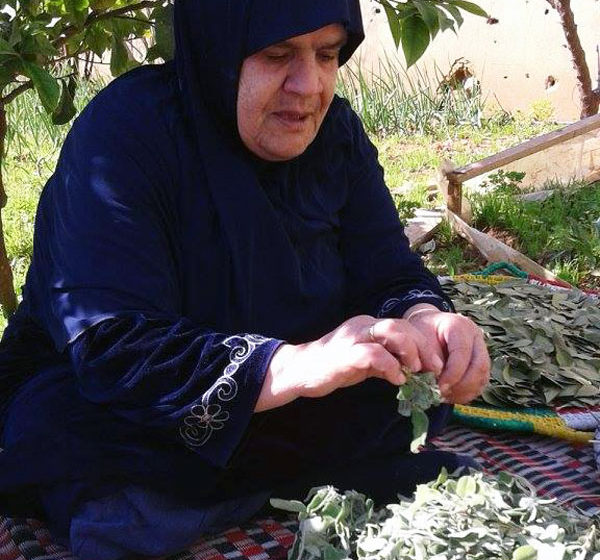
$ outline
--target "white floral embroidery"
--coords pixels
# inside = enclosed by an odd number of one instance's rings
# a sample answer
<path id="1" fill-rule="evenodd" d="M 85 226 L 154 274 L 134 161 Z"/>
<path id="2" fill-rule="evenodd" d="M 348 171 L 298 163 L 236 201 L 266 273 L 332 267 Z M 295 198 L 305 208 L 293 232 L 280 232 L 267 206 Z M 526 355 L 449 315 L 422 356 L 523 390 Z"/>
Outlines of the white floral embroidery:
<path id="1" fill-rule="evenodd" d="M 430 290 L 425 290 L 413 289 L 406 295 L 402 299 L 398 298 L 391 298 L 385 301 L 378 313 L 376 317 L 381 318 L 395 307 L 404 302 L 419 299 L 430 298 L 442 300 L 441 304 L 444 310 L 450 311 L 450 307 L 443 297 Z"/>
<path id="2" fill-rule="evenodd" d="M 424 290 L 412 289 L 405 297 L 404 295 L 403 301 L 409 301 L 415 299 L 426 298 L 443 299 L 442 297 L 431 290 Z"/>
<path id="3" fill-rule="evenodd" d="M 402 302 L 399 298 L 391 298 L 386 301 L 382 306 L 379 311 L 377 315 L 378 318 L 381 318 L 387 313 Z"/>
<path id="4" fill-rule="evenodd" d="M 271 339 L 258 335 L 246 334 L 229 337 L 221 343 L 231 349 L 229 356 L 229 363 L 225 368 L 222 375 L 203 396 L 201 404 L 194 405 L 191 409 L 189 415 L 184 418 L 183 425 L 180 429 L 180 434 L 189 447 L 200 447 L 208 441 L 214 432 L 222 429 L 230 417 L 229 411 L 223 409 L 223 405 L 235 398 L 238 392 L 238 383 L 233 377 L 243 363 L 251 356 L 255 349 Z"/>

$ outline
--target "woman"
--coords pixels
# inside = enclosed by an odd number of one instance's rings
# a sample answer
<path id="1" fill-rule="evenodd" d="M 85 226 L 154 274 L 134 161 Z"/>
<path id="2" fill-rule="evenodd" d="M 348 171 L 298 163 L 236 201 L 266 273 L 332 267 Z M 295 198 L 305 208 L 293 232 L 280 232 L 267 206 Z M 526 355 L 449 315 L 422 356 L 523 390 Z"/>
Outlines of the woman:
<path id="1" fill-rule="evenodd" d="M 175 8 L 176 55 L 174 63 L 138 69 L 113 82 L 83 111 L 66 140 L 56 171 L 42 193 L 36 224 L 33 259 L 24 290 L 24 300 L 4 335 L 1 352 L 6 404 L 0 470 L 1 501 L 9 511 L 45 515 L 56 535 L 70 544 L 79 558 L 116 559 L 138 554 L 164 554 L 187 546 L 202 533 L 242 521 L 254 514 L 272 494 L 300 497 L 312 485 L 327 483 L 363 490 L 384 501 L 437 474 L 441 465 L 452 469 L 465 461 L 440 451 L 409 455 L 410 423 L 396 414 L 395 387 L 405 381 L 403 371 L 435 371 L 448 402 L 465 402 L 478 395 L 488 378 L 489 362 L 481 334 L 469 320 L 453 314 L 435 279 L 410 251 L 371 144 L 347 102 L 333 96 L 338 65 L 345 63 L 363 38 L 358 0 L 211 0 L 177 0 Z M 435 433 L 442 429 L 450 408 L 444 406 L 430 413 Z"/>

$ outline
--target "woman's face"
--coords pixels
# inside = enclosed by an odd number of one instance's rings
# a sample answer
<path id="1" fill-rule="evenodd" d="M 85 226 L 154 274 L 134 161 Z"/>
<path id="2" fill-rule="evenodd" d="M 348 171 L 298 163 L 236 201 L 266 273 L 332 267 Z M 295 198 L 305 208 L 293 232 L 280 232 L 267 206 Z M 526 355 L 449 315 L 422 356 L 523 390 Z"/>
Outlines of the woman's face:
<path id="1" fill-rule="evenodd" d="M 240 76 L 237 105 L 237 121 L 240 137 L 248 149 L 260 158 L 271 161 L 289 160 L 303 153 L 316 136 L 334 95 L 338 66 L 338 55 L 346 40 L 346 32 L 340 24 L 332 24 L 310 33 L 291 38 L 281 43 L 273 45 L 245 59 Z"/>

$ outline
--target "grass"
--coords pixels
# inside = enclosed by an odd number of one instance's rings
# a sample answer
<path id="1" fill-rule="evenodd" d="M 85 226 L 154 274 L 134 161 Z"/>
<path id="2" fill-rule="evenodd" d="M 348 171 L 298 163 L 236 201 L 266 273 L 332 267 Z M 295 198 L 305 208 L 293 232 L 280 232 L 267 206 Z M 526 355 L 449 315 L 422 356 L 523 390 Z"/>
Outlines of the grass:
<path id="1" fill-rule="evenodd" d="M 403 189 L 408 196 L 413 197 L 412 190 L 426 187 L 437 182 L 438 171 L 444 160 L 449 160 L 458 167 L 496 153 L 504 149 L 518 144 L 523 141 L 556 129 L 557 125 L 551 122 L 541 122 L 533 120 L 527 115 L 518 113 L 513 116 L 505 117 L 502 125 L 495 121 L 491 121 L 477 128 L 461 125 L 429 134 L 418 134 L 407 136 L 398 133 L 372 137 L 379 151 L 380 160 L 385 170 L 387 183 L 391 190 Z"/>
<path id="2" fill-rule="evenodd" d="M 554 194 L 543 202 L 527 202 L 514 197 L 519 187 L 517 183 L 496 185 L 488 192 L 471 194 L 469 198 L 472 206 L 474 227 L 498 238 L 542 265 L 559 277 L 580 288 L 596 290 L 600 289 L 600 183 L 589 185 L 575 182 L 569 185 L 549 184 L 549 188 L 554 188 Z M 428 267 L 437 274 L 450 275 L 472 272 L 483 267 L 485 263 L 469 245 L 459 237 L 453 235 L 446 221 L 436 236 L 436 252 L 425 257 Z"/>
<path id="3" fill-rule="evenodd" d="M 2 211 L 5 241 L 14 276 L 14 283 L 19 297 L 31 257 L 35 211 L 43 187 L 53 171 L 58 157 L 60 148 L 69 130 L 69 125 L 57 126 L 53 125 L 50 118 L 41 108 L 33 92 L 28 91 L 18 97 L 7 106 L 7 117 L 8 131 L 6 139 L 6 155 L 2 163 L 3 180 L 8 199 L 7 205 Z M 80 110 L 102 86 L 102 84 L 84 83 L 77 89 L 76 104 Z M 0 333 L 5 327 L 5 319 L 0 314 Z"/>
<path id="4" fill-rule="evenodd" d="M 467 90 L 462 88 L 454 89 L 440 85 L 444 80 L 444 74 L 438 69 L 431 76 L 425 71 L 417 68 L 409 76 L 398 59 L 386 58 L 379 61 L 378 68 L 374 71 L 367 71 L 359 64 L 346 66 L 340 74 L 338 85 L 338 92 L 348 99 L 360 117 L 366 129 L 370 134 L 379 135 L 398 133 L 405 135 L 416 134 L 436 134 L 440 131 L 460 125 L 481 126 L 484 110 L 484 100 L 477 82 Z"/>
<path id="5" fill-rule="evenodd" d="M 491 230 L 508 234 L 516 248 L 572 284 L 590 288 L 599 288 L 600 284 L 596 275 L 600 260 L 600 236 L 596 222 L 600 217 L 600 183 L 589 185 L 574 183 L 566 186 L 558 184 L 548 185 L 555 188 L 553 196 L 542 202 L 527 202 L 516 199 L 510 189 L 496 189 L 485 195 L 471 195 L 471 200 L 475 227 L 484 231 Z"/>

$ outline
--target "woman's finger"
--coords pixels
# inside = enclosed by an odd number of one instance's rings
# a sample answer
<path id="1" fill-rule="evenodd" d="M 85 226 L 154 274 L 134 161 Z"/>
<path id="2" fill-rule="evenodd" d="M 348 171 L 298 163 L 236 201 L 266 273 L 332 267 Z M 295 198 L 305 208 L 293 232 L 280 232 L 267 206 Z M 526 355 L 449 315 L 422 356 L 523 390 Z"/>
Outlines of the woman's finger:
<path id="1" fill-rule="evenodd" d="M 474 340 L 472 355 L 469 365 L 465 373 L 458 383 L 452 386 L 449 399 L 452 402 L 459 404 L 465 404 L 471 401 L 480 395 L 487 384 L 489 380 L 490 370 L 490 358 L 482 335 L 478 333 Z"/>
<path id="2" fill-rule="evenodd" d="M 445 366 L 439 379 L 439 384 L 442 394 L 451 393 L 455 385 L 461 380 L 471 363 L 475 341 L 475 334 L 472 329 L 455 329 L 451 333 L 447 342 L 447 358 Z"/>
<path id="3" fill-rule="evenodd" d="M 370 332 L 374 341 L 382 345 L 385 349 L 396 357 L 402 365 L 412 371 L 422 371 L 422 364 L 420 358 L 421 351 L 426 347 L 426 341 L 424 336 L 417 330 L 405 321 L 397 319 L 387 319 L 376 322 L 371 328 Z"/>
<path id="4" fill-rule="evenodd" d="M 341 386 L 349 386 L 360 382 L 369 377 L 375 377 L 384 379 L 395 385 L 403 384 L 406 380 L 399 362 L 396 358 L 379 343 L 365 343 L 352 346 L 347 353 L 345 371 L 347 372 Z"/>

